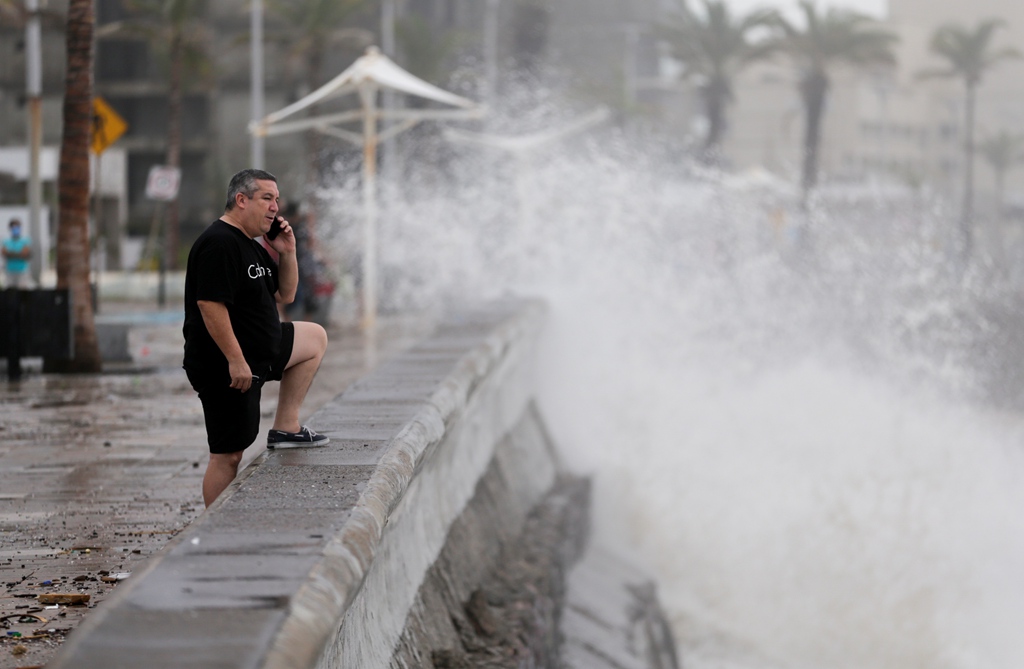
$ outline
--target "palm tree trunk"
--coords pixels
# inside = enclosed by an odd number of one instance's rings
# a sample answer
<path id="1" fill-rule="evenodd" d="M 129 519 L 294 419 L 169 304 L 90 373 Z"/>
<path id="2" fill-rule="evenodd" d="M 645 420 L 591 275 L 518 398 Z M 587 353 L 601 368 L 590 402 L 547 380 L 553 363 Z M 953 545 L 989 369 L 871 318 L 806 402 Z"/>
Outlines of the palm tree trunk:
<path id="1" fill-rule="evenodd" d="M 184 53 L 183 44 L 183 34 L 176 29 L 171 39 L 170 52 L 170 84 L 168 108 L 168 139 L 166 163 L 169 167 L 180 167 L 181 141 L 182 75 Z M 179 195 L 169 202 L 165 211 L 164 262 L 168 270 L 176 270 L 178 265 L 178 252 L 180 244 L 179 206 L 180 188 Z"/>
<path id="2" fill-rule="evenodd" d="M 1000 233 L 1002 233 L 1002 228 L 1006 188 L 1007 168 L 1001 168 L 996 170 L 995 185 L 995 219 L 1000 228 Z"/>
<path id="3" fill-rule="evenodd" d="M 819 167 L 822 126 L 825 101 L 829 86 L 828 76 L 822 71 L 813 71 L 805 76 L 800 87 L 805 110 L 805 126 L 803 146 L 802 186 L 805 203 L 810 191 L 817 185 Z"/>
<path id="4" fill-rule="evenodd" d="M 45 360 L 44 367 L 47 372 L 99 372 L 101 368 L 90 285 L 88 213 L 90 176 L 89 155 L 90 132 L 92 125 L 92 78 L 94 11 L 93 0 L 71 0 L 69 4 L 66 34 L 67 67 L 63 113 L 63 129 L 58 180 L 59 202 L 59 216 L 57 238 L 57 287 L 70 289 L 73 308 L 74 356 L 70 361 Z"/>
<path id="5" fill-rule="evenodd" d="M 725 130 L 725 110 L 729 94 L 728 84 L 714 77 L 707 85 L 704 90 L 705 111 L 708 124 L 708 128 L 702 152 L 702 159 L 708 162 L 715 162 Z"/>
<path id="6" fill-rule="evenodd" d="M 962 259 L 966 264 L 972 256 L 974 241 L 973 236 L 974 182 L 975 132 L 976 84 L 968 82 L 966 87 L 965 104 L 964 182 L 963 203 L 960 222 L 961 247 Z"/>

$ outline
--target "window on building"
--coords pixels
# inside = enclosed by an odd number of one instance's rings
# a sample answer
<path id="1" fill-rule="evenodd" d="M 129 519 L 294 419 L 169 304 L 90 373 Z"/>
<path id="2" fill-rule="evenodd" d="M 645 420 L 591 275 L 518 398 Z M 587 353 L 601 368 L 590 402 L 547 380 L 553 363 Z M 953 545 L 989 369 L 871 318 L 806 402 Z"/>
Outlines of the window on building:
<path id="1" fill-rule="evenodd" d="M 98 42 L 95 69 L 97 83 L 125 81 L 144 78 L 148 71 L 149 51 L 147 43 L 138 40 L 116 39 L 106 39 Z"/>

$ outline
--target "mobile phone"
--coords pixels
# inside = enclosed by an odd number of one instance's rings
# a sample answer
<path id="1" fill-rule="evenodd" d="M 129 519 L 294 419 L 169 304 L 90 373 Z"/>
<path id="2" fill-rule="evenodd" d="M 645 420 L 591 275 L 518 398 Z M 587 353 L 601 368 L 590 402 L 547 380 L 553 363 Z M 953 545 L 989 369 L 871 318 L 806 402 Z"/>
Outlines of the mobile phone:
<path id="1" fill-rule="evenodd" d="M 276 216 L 269 230 L 265 235 L 268 240 L 273 240 L 280 234 L 281 230 L 281 223 L 284 219 L 280 216 Z"/>

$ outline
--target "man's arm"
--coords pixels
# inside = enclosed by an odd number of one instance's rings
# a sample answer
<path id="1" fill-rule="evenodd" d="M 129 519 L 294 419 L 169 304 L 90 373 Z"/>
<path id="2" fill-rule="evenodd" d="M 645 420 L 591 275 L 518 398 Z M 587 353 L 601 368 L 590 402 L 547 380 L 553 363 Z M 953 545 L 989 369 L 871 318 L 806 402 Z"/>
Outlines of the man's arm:
<path id="1" fill-rule="evenodd" d="M 4 258 L 25 259 L 31 259 L 31 243 L 27 243 L 18 251 L 9 250 L 5 244 L 2 249 L 2 254 Z"/>
<path id="2" fill-rule="evenodd" d="M 293 302 L 296 295 L 298 283 L 297 255 L 293 247 L 290 252 L 279 253 L 278 272 L 278 290 L 274 297 L 278 304 L 289 304 Z"/>
<path id="3" fill-rule="evenodd" d="M 278 289 L 274 296 L 277 304 L 290 304 L 295 300 L 298 284 L 298 275 L 295 232 L 288 221 L 279 216 L 281 229 L 279 234 L 272 240 L 265 240 L 273 250 L 279 254 L 278 265 Z"/>
<path id="4" fill-rule="evenodd" d="M 252 384 L 252 372 L 245 359 L 232 327 L 228 310 L 224 303 L 200 300 L 197 303 L 208 332 L 228 361 L 231 380 L 230 387 L 244 392 L 248 390 Z"/>

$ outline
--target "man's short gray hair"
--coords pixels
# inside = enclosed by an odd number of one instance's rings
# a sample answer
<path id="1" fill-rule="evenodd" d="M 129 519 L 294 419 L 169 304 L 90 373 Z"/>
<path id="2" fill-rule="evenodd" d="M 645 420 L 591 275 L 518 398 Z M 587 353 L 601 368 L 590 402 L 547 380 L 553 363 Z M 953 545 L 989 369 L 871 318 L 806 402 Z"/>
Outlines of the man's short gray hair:
<path id="1" fill-rule="evenodd" d="M 257 181 L 265 180 L 277 183 L 276 177 L 268 172 L 262 170 L 249 168 L 241 171 L 235 174 L 231 179 L 228 186 L 227 199 L 225 206 L 225 211 L 231 211 L 235 206 L 235 199 L 237 194 L 241 193 L 251 199 L 257 193 L 258 187 Z"/>

